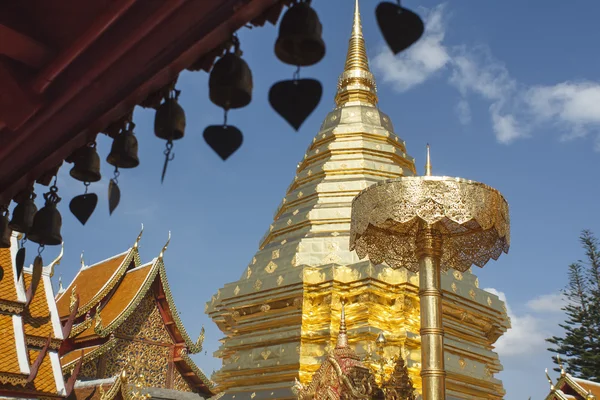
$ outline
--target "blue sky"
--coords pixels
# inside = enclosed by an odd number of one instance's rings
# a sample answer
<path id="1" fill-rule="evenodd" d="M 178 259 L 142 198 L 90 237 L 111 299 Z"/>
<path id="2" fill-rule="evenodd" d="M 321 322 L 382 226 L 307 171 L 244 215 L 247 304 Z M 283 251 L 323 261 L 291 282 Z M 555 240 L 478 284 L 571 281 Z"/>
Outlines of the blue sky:
<path id="1" fill-rule="evenodd" d="M 528 1 L 468 2 L 405 1 L 404 5 L 418 11 L 427 22 L 426 34 L 417 45 L 395 58 L 388 53 L 375 21 L 374 9 L 377 2 L 362 0 L 361 10 L 369 57 L 378 85 L 381 109 L 390 115 L 397 134 L 407 142 L 408 153 L 416 158 L 419 171 L 423 170 L 425 143 L 431 143 L 434 174 L 456 176 L 482 181 L 502 191 L 511 206 L 512 244 L 510 253 L 476 271 L 482 285 L 506 296 L 514 328 L 496 343 L 505 370 L 500 376 L 507 390 L 506 399 L 541 398 L 549 392 L 543 369 L 553 367 L 543 339 L 558 331 L 556 325 L 562 318 L 558 293 L 565 283 L 567 264 L 583 257 L 577 240 L 581 229 L 588 228 L 599 233 L 597 176 L 600 146 L 600 73 L 597 47 L 600 37 L 595 20 L 600 5 L 590 1 L 579 3 L 577 9 L 567 2 Z M 203 142 L 202 133 L 206 125 L 222 123 L 222 111 L 209 101 L 206 72 L 183 73 L 178 83 L 187 117 L 186 137 L 174 144 L 175 159 L 170 165 L 164 185 L 160 184 L 164 142 L 153 136 L 153 112 L 137 108 L 135 116 L 141 163 L 136 170 L 122 170 L 120 181 L 122 199 L 119 207 L 109 219 L 106 192 L 112 169 L 103 161 L 103 180 L 89 188 L 100 195 L 99 207 L 84 228 L 68 211 L 68 202 L 85 187 L 68 176 L 69 166 L 64 166 L 59 175 L 65 256 L 58 270 L 66 285 L 76 274 L 82 249 L 89 265 L 127 249 L 134 242 L 143 221 L 145 229 L 140 251 L 145 262 L 158 255 L 170 229 L 173 237 L 165 261 L 178 308 L 191 335 L 206 327 L 205 355 L 196 356 L 196 361 L 209 374 L 220 365 L 212 356 L 222 334 L 203 312 L 205 302 L 224 284 L 238 279 L 255 251 L 306 150 L 327 112 L 332 109 L 337 77 L 342 70 L 352 21 L 353 1 L 349 0 L 313 1 L 322 21 L 328 54 L 317 66 L 302 69 L 301 76 L 318 78 L 324 85 L 323 101 L 298 132 L 294 132 L 267 104 L 268 89 L 275 81 L 292 77 L 294 69 L 279 62 L 272 53 L 277 30 L 274 26 L 240 30 L 241 47 L 254 75 L 253 102 L 246 108 L 229 112 L 229 122 L 244 131 L 244 145 L 225 163 Z M 97 144 L 103 160 L 110 149 L 110 140 L 100 136 Z M 48 262 L 59 250 L 49 247 L 44 254 Z"/>

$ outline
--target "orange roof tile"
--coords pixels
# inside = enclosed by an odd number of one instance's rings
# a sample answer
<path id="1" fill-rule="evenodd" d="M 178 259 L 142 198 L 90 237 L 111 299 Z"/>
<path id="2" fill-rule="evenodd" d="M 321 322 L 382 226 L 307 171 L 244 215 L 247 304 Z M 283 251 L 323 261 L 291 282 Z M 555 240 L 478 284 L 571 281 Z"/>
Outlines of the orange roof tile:
<path id="1" fill-rule="evenodd" d="M 128 307 L 132 301 L 136 300 L 136 297 L 139 293 L 138 301 L 144 293 L 141 293 L 145 282 L 147 281 L 152 272 L 156 272 L 155 264 L 150 263 L 127 272 L 115 292 L 111 297 L 107 304 L 103 306 L 100 312 L 103 327 L 107 327 L 117 320 L 117 319 Z"/>
<path id="2" fill-rule="evenodd" d="M 22 374 L 21 373 L 19 366 L 17 350 L 12 316 L 3 314 L 0 314 L 0 373 Z"/>
<path id="3" fill-rule="evenodd" d="M 578 378 L 573 378 L 573 380 L 587 392 L 589 391 L 599 399 L 600 399 L 600 383 L 593 382 L 591 381 Z"/>
<path id="4" fill-rule="evenodd" d="M 49 354 L 46 354 L 39 368 L 36 376 L 32 384 L 36 391 L 41 392 L 52 394 L 57 394 L 57 390 L 55 378 Z M 35 362 L 40 351 L 29 349 L 29 356 L 31 363 Z"/>
<path id="5" fill-rule="evenodd" d="M 67 288 L 57 300 L 57 306 L 60 317 L 67 317 L 70 313 L 70 297 L 72 288 L 76 286 L 75 292 L 79 295 L 79 303 L 81 309 L 93 300 L 102 300 L 94 298 L 104 287 L 118 271 L 123 262 L 129 253 L 128 251 L 97 264 L 81 269 Z"/>
<path id="6" fill-rule="evenodd" d="M 0 300 L 16 302 L 18 301 L 16 287 L 14 281 L 14 277 L 12 257 L 11 250 L 10 248 L 0 248 L 0 267 L 2 267 L 4 273 L 4 277 L 0 282 Z"/>
<path id="7" fill-rule="evenodd" d="M 61 365 L 64 366 L 70 363 L 78 360 L 81 356 L 82 350 L 84 355 L 84 356 L 100 347 L 100 345 L 94 345 L 96 346 L 91 346 L 79 349 L 74 350 L 66 354 L 61 357 Z"/>
<path id="8" fill-rule="evenodd" d="M 54 334 L 48 302 L 45 290 L 44 278 L 40 280 L 34 296 L 29 306 L 25 310 L 23 314 L 23 318 L 25 334 L 28 335 L 46 338 L 51 334 L 54 338 Z M 30 285 L 32 277 L 31 273 L 25 271 L 23 275 L 26 289 Z"/>

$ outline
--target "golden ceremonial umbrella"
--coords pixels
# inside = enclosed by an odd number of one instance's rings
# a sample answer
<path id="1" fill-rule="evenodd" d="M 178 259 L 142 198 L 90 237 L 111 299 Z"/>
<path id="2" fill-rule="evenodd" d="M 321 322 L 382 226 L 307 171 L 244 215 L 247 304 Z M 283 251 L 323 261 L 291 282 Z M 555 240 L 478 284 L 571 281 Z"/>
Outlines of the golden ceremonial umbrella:
<path id="1" fill-rule="evenodd" d="M 510 241 L 510 226 L 508 204 L 500 192 L 482 183 L 459 178 L 431 176 L 428 147 L 426 176 L 391 179 L 371 186 L 357 195 L 353 202 L 350 238 L 350 249 L 355 251 L 361 259 L 367 257 L 375 264 L 386 263 L 393 268 L 406 268 L 414 272 L 419 272 L 419 290 L 421 321 L 421 345 L 423 393 L 423 400 L 445 400 L 445 375 L 443 351 L 443 339 L 440 274 L 442 270 L 454 269 L 464 272 L 474 264 L 482 268 L 491 258 L 497 259 L 502 252 L 508 252 Z"/>

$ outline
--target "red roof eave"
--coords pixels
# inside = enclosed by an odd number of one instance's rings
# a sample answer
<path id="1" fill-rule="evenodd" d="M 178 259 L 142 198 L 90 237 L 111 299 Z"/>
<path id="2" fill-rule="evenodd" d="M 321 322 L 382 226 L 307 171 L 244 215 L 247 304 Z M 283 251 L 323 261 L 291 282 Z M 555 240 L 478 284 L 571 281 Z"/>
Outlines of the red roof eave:
<path id="1" fill-rule="evenodd" d="M 12 81 L 12 86 L 1 79 L 17 79 L 8 72 L 0 74 L 0 90 L 11 86 L 16 92 L 23 87 L 29 87 L 19 97 L 29 109 L 19 111 L 25 121 L 21 124 L 13 121 L 11 129 L 1 127 L 8 121 L 0 121 L 0 204 L 8 202 L 15 194 L 59 164 L 78 148 L 93 140 L 98 132 L 125 114 L 151 94 L 173 81 L 180 72 L 229 39 L 232 33 L 250 21 L 256 19 L 281 0 L 170 0 L 148 15 L 129 13 L 118 21 L 104 16 L 97 17 L 107 19 L 106 24 L 91 24 L 102 33 L 95 36 L 88 31 L 86 37 L 73 44 L 82 48 L 67 48 L 56 57 L 61 60 L 50 62 L 56 67 L 44 69 L 32 83 Z M 42 93 L 47 85 L 51 85 L 42 100 Z M 118 42 L 108 39 L 118 33 Z M 144 7 L 143 3 L 138 1 L 133 7 Z"/>

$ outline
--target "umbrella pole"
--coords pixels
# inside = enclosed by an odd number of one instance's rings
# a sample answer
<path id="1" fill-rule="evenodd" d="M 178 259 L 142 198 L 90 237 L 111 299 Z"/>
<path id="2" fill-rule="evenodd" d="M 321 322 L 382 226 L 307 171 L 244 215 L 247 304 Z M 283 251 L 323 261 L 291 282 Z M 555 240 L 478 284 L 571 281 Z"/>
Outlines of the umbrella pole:
<path id="1" fill-rule="evenodd" d="M 444 366 L 443 338 L 444 334 L 442 323 L 442 301 L 440 263 L 442 252 L 442 234 L 429 224 L 421 223 L 417 236 L 417 254 L 419 261 L 419 278 L 421 357 L 422 400 L 445 400 L 445 378 L 446 374 Z"/>

